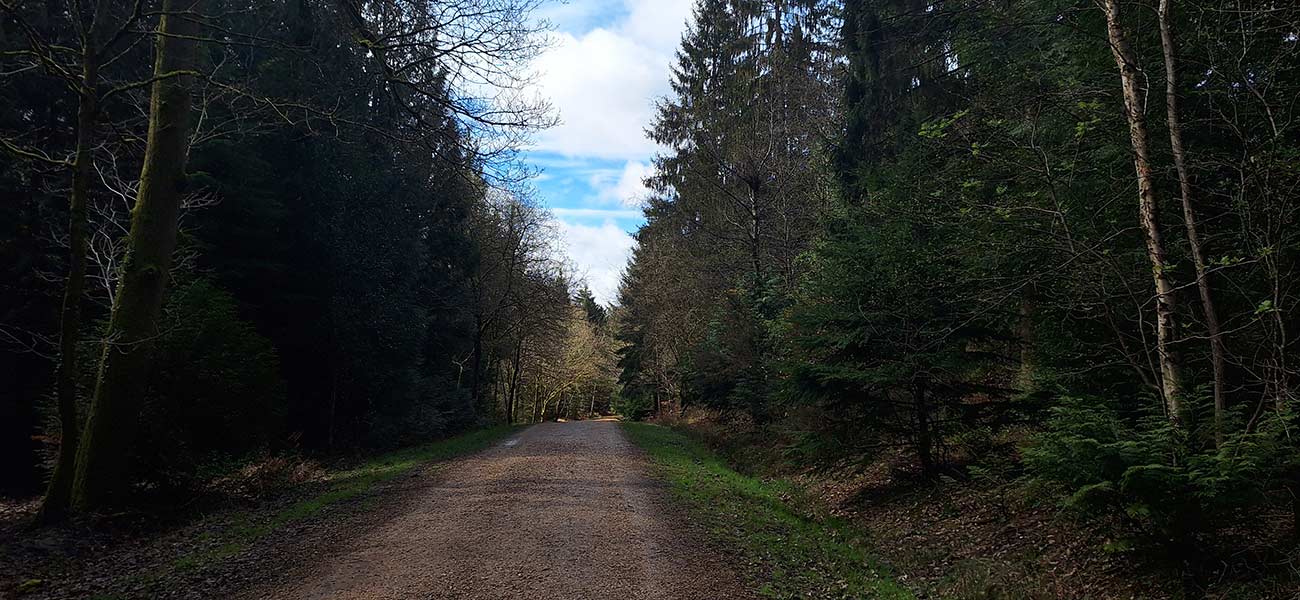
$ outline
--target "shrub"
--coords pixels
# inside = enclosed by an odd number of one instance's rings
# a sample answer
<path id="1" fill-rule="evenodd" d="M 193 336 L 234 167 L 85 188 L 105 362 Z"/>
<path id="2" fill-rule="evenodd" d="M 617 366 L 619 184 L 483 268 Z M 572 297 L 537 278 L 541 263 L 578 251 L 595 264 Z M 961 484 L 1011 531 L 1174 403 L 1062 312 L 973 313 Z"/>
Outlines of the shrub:
<path id="1" fill-rule="evenodd" d="M 1175 428 L 1163 416 L 1146 413 L 1126 415 L 1112 403 L 1096 398 L 1066 398 L 1055 408 L 1044 432 L 1024 450 L 1025 463 L 1034 478 L 1065 491 L 1064 506 L 1086 514 L 1107 514 L 1119 516 L 1151 540 L 1176 546 L 1195 542 L 1199 536 L 1241 517 L 1244 510 L 1267 501 L 1269 493 L 1290 484 L 1297 465 L 1296 450 L 1286 434 L 1288 415 L 1266 417 L 1246 432 L 1229 436 L 1219 448 L 1202 441 L 1206 438 L 1195 426 Z"/>
<path id="2" fill-rule="evenodd" d="M 221 461 L 221 457 L 241 456 L 263 447 L 282 429 L 285 408 L 284 395 L 275 348 L 252 325 L 238 316 L 234 298 L 205 279 L 200 279 L 174 289 L 164 306 L 163 333 L 156 349 L 155 366 L 147 395 L 137 464 L 145 481 L 166 486 L 184 486 L 193 483 L 203 464 Z"/>
<path id="3" fill-rule="evenodd" d="M 622 392 L 615 395 L 611 401 L 614 411 L 626 419 L 634 421 L 642 421 L 654 411 L 654 401 L 652 395 L 641 390 L 630 390 L 626 388 Z"/>

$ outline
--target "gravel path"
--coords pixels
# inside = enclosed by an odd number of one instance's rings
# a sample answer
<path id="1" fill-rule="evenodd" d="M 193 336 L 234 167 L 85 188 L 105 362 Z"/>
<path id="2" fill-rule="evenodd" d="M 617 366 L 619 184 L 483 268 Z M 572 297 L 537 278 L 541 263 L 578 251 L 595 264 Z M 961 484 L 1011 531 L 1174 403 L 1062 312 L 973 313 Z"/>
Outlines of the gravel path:
<path id="1" fill-rule="evenodd" d="M 421 479 L 391 499 L 385 499 L 387 520 L 340 544 L 303 553 L 304 563 L 276 583 L 254 589 L 248 598 L 305 599 L 421 598 L 426 599 L 711 599 L 748 597 L 723 558 L 699 541 L 658 483 L 647 476 L 647 458 L 626 440 L 614 421 L 538 424 L 486 451 L 457 461 Z"/>

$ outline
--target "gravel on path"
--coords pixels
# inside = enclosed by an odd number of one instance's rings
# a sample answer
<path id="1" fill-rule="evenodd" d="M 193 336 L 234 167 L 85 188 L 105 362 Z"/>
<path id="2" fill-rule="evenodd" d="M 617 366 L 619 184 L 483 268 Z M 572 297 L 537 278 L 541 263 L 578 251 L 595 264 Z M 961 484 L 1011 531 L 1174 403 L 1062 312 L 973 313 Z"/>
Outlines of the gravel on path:
<path id="1" fill-rule="evenodd" d="M 659 482 L 649 476 L 648 459 L 624 437 L 617 423 L 606 421 L 537 424 L 478 454 L 462 458 L 421 478 L 392 498 L 381 499 L 390 518 L 334 546 L 305 552 L 300 565 L 249 592 L 248 598 L 309 600 L 388 599 L 712 599 L 751 598 L 719 552 L 703 543 Z"/>

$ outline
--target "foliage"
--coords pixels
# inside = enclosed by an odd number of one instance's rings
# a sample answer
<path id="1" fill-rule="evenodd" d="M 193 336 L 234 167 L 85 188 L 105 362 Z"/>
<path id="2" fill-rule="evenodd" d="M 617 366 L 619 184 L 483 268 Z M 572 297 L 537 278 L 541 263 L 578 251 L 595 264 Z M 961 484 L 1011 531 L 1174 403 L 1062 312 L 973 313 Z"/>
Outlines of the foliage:
<path id="1" fill-rule="evenodd" d="M 699 0 L 650 135 L 665 148 L 647 182 L 652 192 L 615 311 L 624 402 L 653 398 L 657 410 L 693 404 L 749 414 L 759 436 L 786 421 L 805 434 L 790 455 L 817 462 L 870 461 L 885 447 L 907 446 L 920 472 L 966 479 L 1050 483 L 1086 514 L 1120 519 L 1173 546 L 1209 551 L 1215 534 L 1249 522 L 1254 507 L 1290 508 L 1300 518 L 1289 430 L 1300 382 L 1294 354 L 1295 311 L 1278 310 L 1300 298 L 1292 273 L 1300 257 L 1292 190 L 1297 182 L 1298 8 L 1262 8 L 1235 1 L 1124 5 L 1123 16 L 1108 24 L 1105 8 L 1063 0 L 1017 3 L 845 0 L 823 14 L 824 4 Z M 1127 61 L 1144 74 L 1139 114 L 1126 113 L 1111 43 L 1117 34 L 1131 46 Z M 1181 404 L 1179 414 L 1150 413 L 1160 403 Z M 1140 173 L 1133 159 L 1141 150 L 1152 172 Z M 1147 148 L 1138 150 L 1133 127 L 1146 131 Z M 1171 78 L 1163 69 L 1166 53 L 1176 59 Z M 1153 274 L 1175 288 L 1160 294 Z M 1019 453 L 1016 443 L 1043 434 Z M 1220 398 L 1194 390 L 1225 389 Z"/>
<path id="2" fill-rule="evenodd" d="M 641 421 L 652 415 L 656 407 L 653 397 L 638 393 L 620 393 L 614 397 L 612 404 L 614 412 L 626 419 L 633 421 Z"/>
<path id="3" fill-rule="evenodd" d="M 144 426 L 136 465 L 144 477 L 178 487 L 195 483 L 196 468 L 217 455 L 240 456 L 266 446 L 283 427 L 285 404 L 276 348 L 249 323 L 237 316 L 235 299 L 203 278 L 174 290 L 165 307 L 164 333 L 158 345 L 146 406 L 140 418 Z"/>
<path id="4" fill-rule="evenodd" d="M 709 0 L 696 3 L 694 24 L 684 35 L 672 77 L 673 95 L 661 102 L 649 135 L 666 149 L 655 161 L 656 173 L 646 181 L 654 193 L 646 210 L 647 224 L 636 234 L 639 245 L 622 283 L 619 311 L 623 394 L 659 397 L 669 408 L 688 403 L 732 407 L 749 412 L 757 422 L 766 422 L 778 379 L 773 328 L 797 281 L 796 261 L 814 234 L 819 210 L 830 198 L 824 144 L 827 133 L 834 128 L 833 5 L 822 0 L 775 3 Z"/>
<path id="5" fill-rule="evenodd" d="M 1083 514 L 1121 514 L 1139 531 L 1161 542 L 1189 543 L 1196 534 L 1208 533 L 1229 522 L 1242 510 L 1265 502 L 1267 494 L 1293 476 L 1297 467 L 1295 446 L 1287 434 L 1288 418 L 1267 416 L 1257 429 L 1234 435 L 1218 448 L 1202 449 L 1190 443 L 1188 434 L 1173 428 L 1161 414 L 1126 414 L 1117 407 L 1123 404 L 1094 397 L 1065 398 L 1055 407 L 1044 431 L 1024 452 L 1026 464 L 1034 478 L 1061 486 L 1065 494 L 1064 505 Z"/>
<path id="6" fill-rule="evenodd" d="M 171 273 L 157 279 L 186 287 L 146 298 L 143 327 L 164 332 L 156 350 L 140 360 L 157 379 L 144 398 L 132 393 L 116 404 L 143 426 L 123 456 L 137 457 L 131 484 L 187 484 L 197 466 L 258 449 L 290 446 L 320 452 L 414 444 L 482 424 L 501 413 L 487 396 L 505 387 L 504 372 L 493 363 L 518 335 L 559 338 L 569 330 L 557 318 L 523 323 L 517 310 L 542 287 L 559 292 L 544 314 L 568 316 L 571 281 L 552 266 L 563 264 L 547 235 L 548 217 L 529 202 L 515 170 L 514 153 L 528 133 L 552 122 L 545 105 L 517 92 L 530 82 L 522 69 L 543 47 L 531 0 L 414 3 L 380 0 L 353 14 L 347 4 L 276 1 L 238 7 L 216 0 L 195 7 L 197 58 L 189 148 L 167 154 L 185 167 L 184 191 L 176 221 L 152 223 L 182 239 Z M 176 78 L 149 79 L 161 12 L 105 2 L 75 10 L 10 4 L 0 9 L 0 105 L 0 193 L 6 200 L 0 239 L 0 266 L 9 276 L 0 310 L 0 365 L 23 367 L 24 378 L 0 392 L 3 415 L 15 417 L 3 440 L 22 459 L 4 481 L 30 492 L 39 463 L 29 447 L 59 348 L 58 293 L 68 269 L 70 162 L 77 139 L 89 139 L 86 229 L 91 240 L 83 322 L 101 322 L 121 289 L 133 209 L 150 127 L 150 90 Z M 531 207 L 529 223 L 482 219 L 497 203 Z M 106 356 L 98 332 L 70 323 L 92 363 Z M 487 52 L 495 65 L 468 80 L 459 65 L 478 64 Z M 64 439 L 53 420 L 39 440 L 52 447 Z M 93 108 L 89 127 L 76 127 L 79 105 Z M 384 39 L 403 39 L 399 46 L 375 53 Z M 164 324 L 152 317 L 165 297 Z M 502 93 L 469 100 L 489 87 Z M 81 64 L 110 56 L 98 69 Z"/>

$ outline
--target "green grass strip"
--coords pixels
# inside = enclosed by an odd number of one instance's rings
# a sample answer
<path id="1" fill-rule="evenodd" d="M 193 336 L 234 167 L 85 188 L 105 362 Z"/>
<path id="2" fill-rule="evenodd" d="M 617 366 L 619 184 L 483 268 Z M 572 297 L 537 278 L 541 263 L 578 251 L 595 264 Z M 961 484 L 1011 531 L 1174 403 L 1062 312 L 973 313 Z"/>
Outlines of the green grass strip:
<path id="1" fill-rule="evenodd" d="M 693 519 L 705 525 L 716 540 L 734 552 L 745 564 L 739 568 L 763 596 L 771 598 L 910 599 L 914 595 L 893 579 L 886 568 L 872 559 L 865 550 L 869 545 L 862 532 L 843 520 L 817 516 L 798 488 L 787 481 L 755 479 L 733 471 L 705 445 L 674 429 L 641 423 L 623 423 L 623 428 L 631 440 L 649 453 L 677 498 L 685 503 Z"/>

